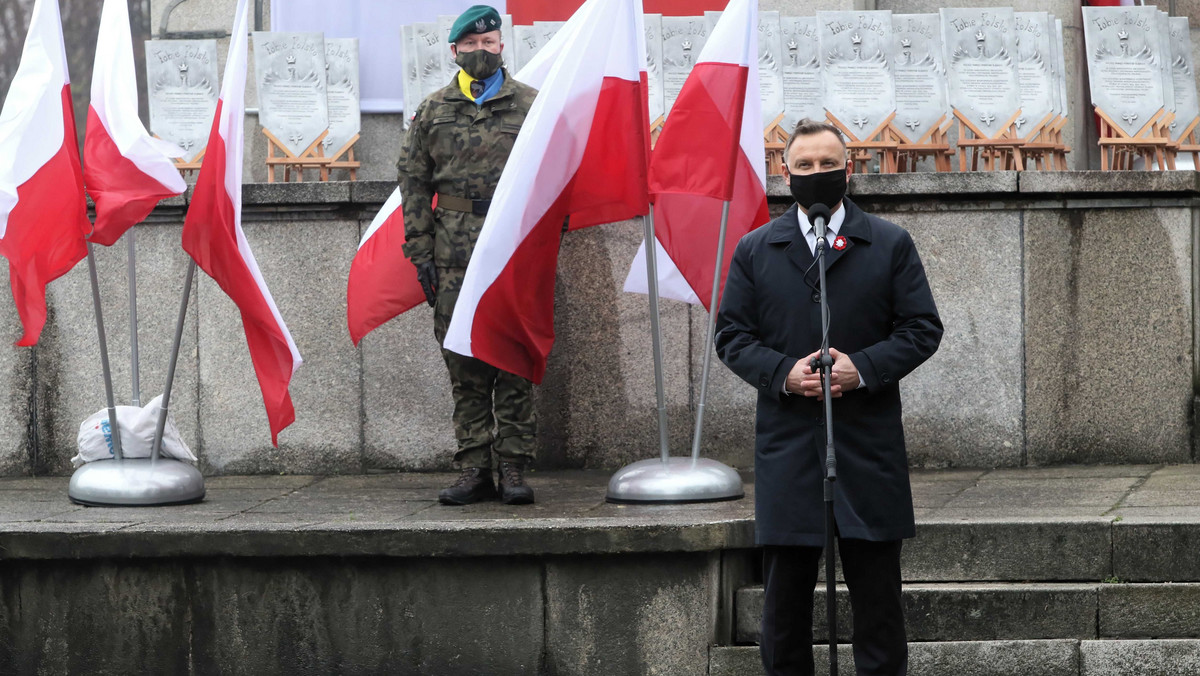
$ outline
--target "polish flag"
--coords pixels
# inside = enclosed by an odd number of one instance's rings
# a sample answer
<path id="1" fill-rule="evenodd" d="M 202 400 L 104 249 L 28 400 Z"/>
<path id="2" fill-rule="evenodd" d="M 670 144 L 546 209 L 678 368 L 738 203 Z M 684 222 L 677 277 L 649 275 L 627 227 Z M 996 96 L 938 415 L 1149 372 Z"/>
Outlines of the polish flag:
<path id="1" fill-rule="evenodd" d="M 247 0 L 239 0 L 217 109 L 206 152 L 183 228 L 183 248 L 208 275 L 212 277 L 239 308 L 252 360 L 264 399 L 273 445 L 278 446 L 278 433 L 296 420 L 288 388 L 291 378 L 302 361 L 297 348 L 264 281 L 241 227 L 241 207 L 244 134 L 244 96 L 247 66 Z"/>
<path id="2" fill-rule="evenodd" d="M 770 220 L 766 195 L 765 153 L 761 125 L 758 68 L 758 13 L 756 0 L 732 0 L 718 21 L 683 86 L 655 146 L 650 165 L 650 189 L 655 205 L 654 214 L 660 295 L 703 305 L 710 311 L 723 201 L 731 201 L 721 272 L 721 289 L 737 242 L 745 234 Z M 643 241 L 626 280 L 625 291 L 647 293 L 645 246 Z"/>
<path id="3" fill-rule="evenodd" d="M 352 340 L 356 347 L 365 335 L 382 324 L 425 301 L 425 296 L 416 276 L 416 269 L 402 251 L 405 238 L 401 193 L 397 187 L 387 200 L 364 234 L 351 265 L 347 289 L 347 321 Z"/>
<path id="4" fill-rule="evenodd" d="M 181 150 L 173 144 L 151 137 L 139 120 L 137 82 L 128 11 L 126 0 L 105 0 L 100 21 L 84 150 L 85 184 L 95 204 L 96 222 L 90 241 L 106 246 L 115 243 L 125 231 L 145 218 L 160 200 L 183 193 L 187 189 L 184 180 L 168 157 L 181 155 Z"/>
<path id="5" fill-rule="evenodd" d="M 12 293 L 24 329 L 17 346 L 36 345 L 46 319 L 45 285 L 67 272 L 86 255 L 85 238 L 91 227 L 87 212 L 58 1 L 36 0 L 20 62 L 0 112 L 0 253 L 8 259 Z"/>
<path id="6" fill-rule="evenodd" d="M 556 266 L 564 218 L 570 216 L 570 229 L 627 219 L 647 213 L 648 115 L 642 0 L 587 0 L 539 54 L 516 77 L 540 90 L 520 132 L 499 182 L 468 268 L 444 344 L 446 348 L 540 383 L 554 338 L 553 311 Z"/>

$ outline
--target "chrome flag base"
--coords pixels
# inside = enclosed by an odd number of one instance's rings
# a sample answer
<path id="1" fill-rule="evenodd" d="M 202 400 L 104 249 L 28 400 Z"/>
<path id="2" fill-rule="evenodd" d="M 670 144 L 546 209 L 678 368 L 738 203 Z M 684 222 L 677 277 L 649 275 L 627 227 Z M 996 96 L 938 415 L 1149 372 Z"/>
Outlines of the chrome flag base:
<path id="1" fill-rule="evenodd" d="M 75 471 L 70 481 L 68 495 L 72 503 L 92 506 L 158 506 L 194 503 L 203 500 L 206 491 L 203 476 L 194 466 L 180 461 L 160 457 L 152 464 L 148 458 L 97 461 L 86 464 Z"/>
<path id="2" fill-rule="evenodd" d="M 680 503 L 705 502 L 740 499 L 744 496 L 743 482 L 737 472 L 720 462 L 711 459 L 686 457 L 671 457 L 664 460 L 658 458 L 639 461 L 626 466 L 613 475 L 608 486 L 607 501 L 614 503 Z"/>

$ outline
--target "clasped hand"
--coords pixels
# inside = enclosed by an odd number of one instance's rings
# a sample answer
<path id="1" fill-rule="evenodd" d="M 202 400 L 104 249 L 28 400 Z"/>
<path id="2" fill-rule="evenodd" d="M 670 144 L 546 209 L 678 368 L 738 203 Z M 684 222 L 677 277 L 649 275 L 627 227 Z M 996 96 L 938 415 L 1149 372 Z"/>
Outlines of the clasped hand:
<path id="1" fill-rule="evenodd" d="M 823 401 L 823 390 L 820 373 L 812 370 L 811 361 L 821 355 L 819 350 L 797 362 L 786 377 L 786 388 L 789 393 L 802 395 L 808 397 L 816 397 L 819 401 Z M 856 367 L 848 355 L 830 347 L 830 355 L 834 358 L 830 388 L 830 393 L 833 398 L 841 397 L 843 393 L 857 388 L 860 382 L 860 377 Z"/>

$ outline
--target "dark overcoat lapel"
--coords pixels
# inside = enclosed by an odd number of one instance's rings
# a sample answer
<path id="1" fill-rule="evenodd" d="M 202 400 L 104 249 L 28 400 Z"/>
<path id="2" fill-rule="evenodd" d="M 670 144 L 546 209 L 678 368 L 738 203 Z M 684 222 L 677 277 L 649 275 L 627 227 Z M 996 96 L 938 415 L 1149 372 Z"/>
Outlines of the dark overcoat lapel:
<path id="1" fill-rule="evenodd" d="M 839 234 L 846 238 L 846 248 L 828 252 L 827 278 L 831 320 L 830 345 L 850 355 L 867 385 L 834 400 L 834 437 L 839 466 L 839 483 L 835 514 L 841 536 L 883 541 L 913 536 L 914 530 L 898 381 L 936 351 L 943 330 L 917 253 L 907 232 L 893 224 L 863 212 L 847 198 L 845 220 Z M 719 356 L 736 373 L 759 390 L 756 425 L 756 525 L 760 544 L 821 546 L 824 540 L 822 489 L 825 438 L 822 405 L 812 398 L 782 394 L 783 380 L 796 361 L 819 348 L 821 327 L 816 273 L 795 205 L 780 217 L 742 239 L 734 255 L 718 315 L 717 347 Z"/>

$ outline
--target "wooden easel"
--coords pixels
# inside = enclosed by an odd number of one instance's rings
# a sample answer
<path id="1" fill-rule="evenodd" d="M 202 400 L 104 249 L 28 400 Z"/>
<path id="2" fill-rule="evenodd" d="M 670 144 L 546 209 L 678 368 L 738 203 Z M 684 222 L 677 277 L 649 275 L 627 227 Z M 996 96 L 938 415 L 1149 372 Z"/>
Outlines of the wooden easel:
<path id="1" fill-rule="evenodd" d="M 354 147 L 360 138 L 360 134 L 355 134 L 343 147 L 329 157 L 327 163 L 321 167 L 320 181 L 328 181 L 330 172 L 336 169 L 345 169 L 349 171 L 350 181 L 357 181 L 357 170 L 361 167 L 361 163 L 355 159 Z M 318 149 L 318 155 L 323 155 L 323 149 Z"/>
<path id="2" fill-rule="evenodd" d="M 190 162 L 180 158 L 172 158 L 173 162 L 182 175 L 186 177 L 191 173 L 199 171 L 202 165 L 206 150 L 206 148 L 200 151 Z"/>
<path id="3" fill-rule="evenodd" d="M 329 159 L 323 156 L 322 142 L 328 133 L 327 129 L 302 152 L 298 155 L 293 154 L 271 131 L 264 127 L 263 132 L 268 140 L 266 163 L 269 184 L 275 182 L 275 167 L 284 167 L 284 182 L 290 182 L 293 168 L 296 172 L 298 182 L 303 182 L 305 169 L 318 169 L 322 180 L 328 180 L 328 167 Z"/>
<path id="4" fill-rule="evenodd" d="M 767 175 L 783 175 L 785 162 L 784 151 L 790 133 L 782 127 L 783 114 L 779 114 L 764 131 L 764 141 L 767 167 L 766 171 Z"/>
<path id="5" fill-rule="evenodd" d="M 1200 169 L 1200 128 L 1200 117 L 1192 120 L 1178 140 L 1172 144 L 1171 148 L 1174 154 L 1183 153 L 1192 155 L 1193 169 Z"/>
<path id="6" fill-rule="evenodd" d="M 943 115 L 915 142 L 909 141 L 907 136 L 898 128 L 892 125 L 893 134 L 901 141 L 897 151 L 898 173 L 915 172 L 919 161 L 927 157 L 933 157 L 936 172 L 951 172 L 950 158 L 955 152 L 948 142 L 948 133 L 953 124 Z"/>
<path id="7" fill-rule="evenodd" d="M 658 139 L 663 129 L 665 122 L 665 115 L 661 115 L 650 124 L 650 137 L 651 149 L 655 146 Z"/>
<path id="8" fill-rule="evenodd" d="M 1160 171 L 1168 169 L 1168 161 L 1170 137 L 1162 131 L 1170 124 L 1163 125 L 1160 120 L 1168 115 L 1162 110 L 1157 111 L 1132 137 L 1117 125 L 1107 113 L 1097 107 L 1095 111 L 1098 120 L 1099 144 L 1101 151 L 1101 170 L 1133 170 L 1135 158 L 1141 157 L 1147 170 L 1151 169 L 1152 161 Z M 1171 156 L 1170 165 L 1175 164 Z"/>
<path id="9" fill-rule="evenodd" d="M 852 164 L 852 172 L 855 165 L 863 167 L 865 174 L 874 153 L 877 153 L 879 158 L 879 173 L 884 174 L 896 173 L 898 165 L 897 157 L 900 140 L 896 138 L 892 124 L 895 117 L 894 111 L 872 132 L 861 139 L 857 136 L 833 114 L 826 110 L 827 119 L 841 130 L 848 140 L 847 146 Z"/>
<path id="10" fill-rule="evenodd" d="M 977 127 L 956 108 L 953 115 L 958 121 L 959 170 L 968 171 L 968 155 L 970 155 L 970 171 L 978 171 L 982 160 L 984 170 L 1021 170 L 1025 169 L 1022 151 L 1025 141 L 1016 134 L 1015 123 L 1020 114 L 1018 110 L 1001 127 L 1004 131 L 996 137 L 991 137 Z"/>

